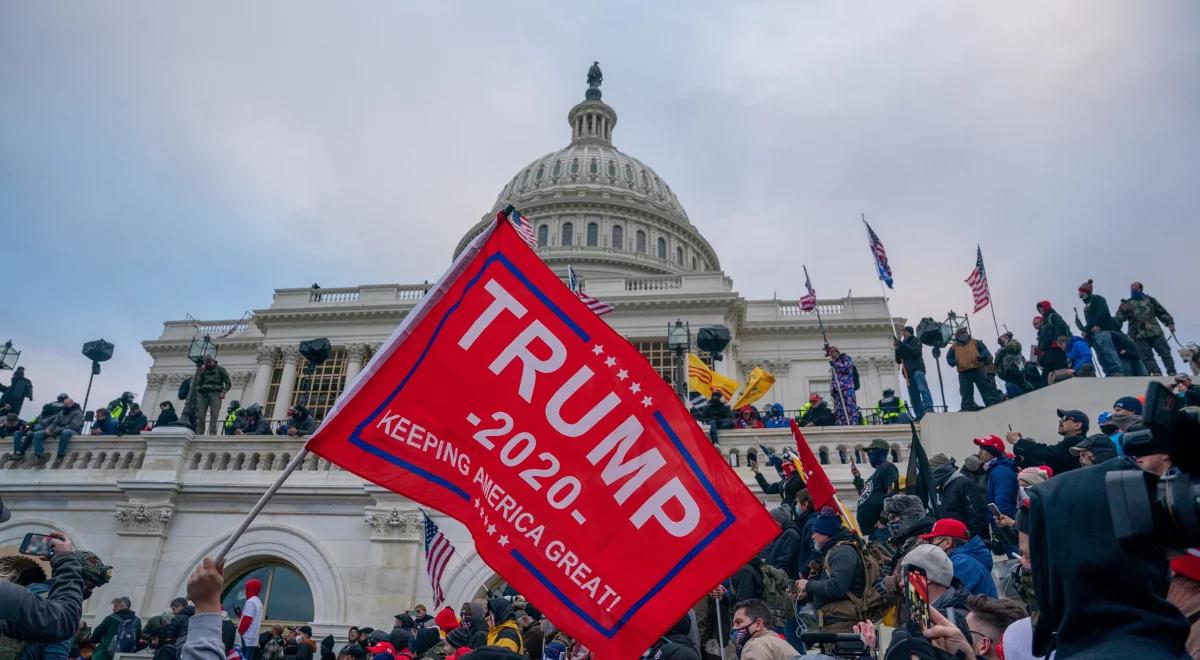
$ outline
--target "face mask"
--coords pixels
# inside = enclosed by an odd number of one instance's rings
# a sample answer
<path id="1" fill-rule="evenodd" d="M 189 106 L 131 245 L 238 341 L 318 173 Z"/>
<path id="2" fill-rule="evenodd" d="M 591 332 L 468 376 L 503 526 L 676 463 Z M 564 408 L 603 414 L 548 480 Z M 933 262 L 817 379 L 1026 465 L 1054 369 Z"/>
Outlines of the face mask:
<path id="1" fill-rule="evenodd" d="M 888 530 L 891 535 L 895 536 L 900 534 L 901 528 L 901 524 L 900 520 L 889 520 L 886 525 Z"/>
<path id="2" fill-rule="evenodd" d="M 731 629 L 729 636 L 731 642 L 740 650 L 745 643 L 750 634 L 748 625 L 743 627 Z"/>
<path id="3" fill-rule="evenodd" d="M 822 546 L 822 544 L 818 541 L 814 540 L 813 543 L 814 548 L 816 551 L 820 551 Z"/>
<path id="4" fill-rule="evenodd" d="M 468 614 L 461 617 L 462 622 L 461 626 L 469 628 L 471 626 L 472 620 L 472 616 Z"/>
<path id="5" fill-rule="evenodd" d="M 1137 300 L 1141 300 L 1144 296 L 1144 292 L 1140 291 L 1132 290 L 1130 294 L 1132 299 Z"/>

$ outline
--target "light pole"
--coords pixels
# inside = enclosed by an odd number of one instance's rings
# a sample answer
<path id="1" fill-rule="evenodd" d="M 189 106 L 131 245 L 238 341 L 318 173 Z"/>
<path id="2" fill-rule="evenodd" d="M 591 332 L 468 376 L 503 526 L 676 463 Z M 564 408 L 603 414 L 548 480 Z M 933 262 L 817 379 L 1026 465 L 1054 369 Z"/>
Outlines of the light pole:
<path id="1" fill-rule="evenodd" d="M 11 340 L 7 340 L 0 348 L 0 370 L 14 370 L 17 364 L 21 352 L 13 348 L 13 344 Z"/>
<path id="2" fill-rule="evenodd" d="M 84 344 L 81 353 L 92 361 L 91 371 L 82 409 L 86 412 L 94 377 L 101 372 L 100 362 L 109 360 L 112 356 L 114 348 L 113 344 L 101 338 Z"/>
<path id="3" fill-rule="evenodd" d="M 674 323 L 667 326 L 667 339 L 668 347 L 674 354 L 674 382 L 676 391 L 681 400 L 686 403 L 687 399 L 686 355 L 689 351 L 691 342 L 690 333 L 690 325 L 678 319 Z"/>

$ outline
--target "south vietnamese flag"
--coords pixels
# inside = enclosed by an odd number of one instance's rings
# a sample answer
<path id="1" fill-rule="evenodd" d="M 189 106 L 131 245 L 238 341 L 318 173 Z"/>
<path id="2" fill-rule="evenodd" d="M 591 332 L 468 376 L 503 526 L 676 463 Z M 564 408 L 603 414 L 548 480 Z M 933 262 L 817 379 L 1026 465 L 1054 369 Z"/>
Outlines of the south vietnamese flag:
<path id="1" fill-rule="evenodd" d="M 481 557 L 510 584 L 600 658 L 636 658 L 712 588 L 779 533 L 776 523 L 710 443 L 671 389 L 636 349 L 587 308 L 525 244 L 510 223 L 497 221 L 476 238 L 406 319 L 343 395 L 308 443 L 308 449 L 360 476 L 455 518 L 470 529 Z"/>

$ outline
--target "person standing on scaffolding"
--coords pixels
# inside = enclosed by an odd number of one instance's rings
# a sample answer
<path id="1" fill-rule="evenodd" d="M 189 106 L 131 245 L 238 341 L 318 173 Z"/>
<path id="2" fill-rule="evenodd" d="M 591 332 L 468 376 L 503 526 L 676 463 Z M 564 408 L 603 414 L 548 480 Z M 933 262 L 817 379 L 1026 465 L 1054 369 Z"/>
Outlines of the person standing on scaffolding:
<path id="1" fill-rule="evenodd" d="M 856 399 L 856 390 L 861 386 L 858 371 L 850 357 L 840 352 L 836 346 L 826 344 L 825 351 L 830 360 L 832 381 L 831 386 L 836 424 L 840 426 L 860 424 L 861 418 Z"/>

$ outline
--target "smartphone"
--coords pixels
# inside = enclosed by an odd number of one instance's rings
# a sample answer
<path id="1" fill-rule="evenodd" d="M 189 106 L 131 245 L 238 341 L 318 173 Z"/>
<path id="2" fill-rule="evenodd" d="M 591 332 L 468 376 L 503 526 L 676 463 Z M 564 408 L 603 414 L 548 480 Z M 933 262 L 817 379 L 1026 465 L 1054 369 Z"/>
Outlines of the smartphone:
<path id="1" fill-rule="evenodd" d="M 909 612 L 911 620 L 918 624 L 922 631 L 926 630 L 931 626 L 930 607 L 928 592 L 928 580 L 924 569 L 909 565 L 905 578 L 904 599 L 905 605 Z"/>
<path id="2" fill-rule="evenodd" d="M 50 558 L 53 553 L 53 549 L 50 543 L 51 537 L 44 535 L 33 533 L 27 533 L 22 542 L 19 549 L 20 554 Z"/>
<path id="3" fill-rule="evenodd" d="M 999 520 L 1002 514 L 995 503 L 989 503 L 988 507 L 995 519 Z"/>

